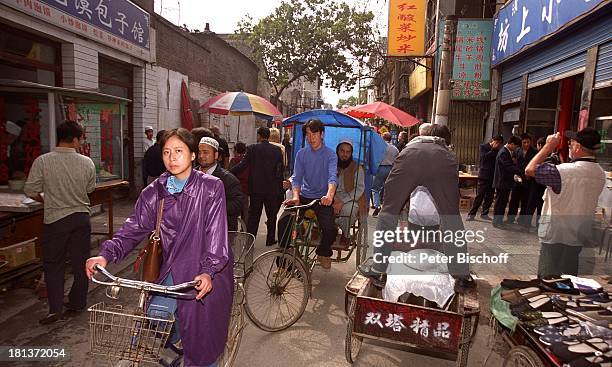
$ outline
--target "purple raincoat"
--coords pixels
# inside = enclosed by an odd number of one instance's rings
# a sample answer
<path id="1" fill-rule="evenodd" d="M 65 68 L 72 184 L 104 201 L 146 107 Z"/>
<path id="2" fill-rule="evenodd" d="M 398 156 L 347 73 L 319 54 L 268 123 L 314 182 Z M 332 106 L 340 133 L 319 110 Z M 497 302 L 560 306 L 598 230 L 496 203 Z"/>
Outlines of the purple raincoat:
<path id="1" fill-rule="evenodd" d="M 170 272 L 175 284 L 191 281 L 199 274 L 208 273 L 213 279 L 213 288 L 201 301 L 189 300 L 178 300 L 178 317 L 185 354 L 185 366 L 204 366 L 213 364 L 223 352 L 226 340 L 233 296 L 233 255 L 228 243 L 224 187 L 221 180 L 193 169 L 182 192 L 174 195 L 169 193 L 166 188 L 166 182 L 170 174 L 166 172 L 142 191 L 137 201 L 134 212 L 113 237 L 102 244 L 100 255 L 110 262 L 117 262 L 123 259 L 146 237 L 154 230 L 157 209 L 161 197 L 165 197 L 163 217 L 161 225 L 161 237 L 163 248 L 163 261 L 157 283 L 161 282 Z"/>

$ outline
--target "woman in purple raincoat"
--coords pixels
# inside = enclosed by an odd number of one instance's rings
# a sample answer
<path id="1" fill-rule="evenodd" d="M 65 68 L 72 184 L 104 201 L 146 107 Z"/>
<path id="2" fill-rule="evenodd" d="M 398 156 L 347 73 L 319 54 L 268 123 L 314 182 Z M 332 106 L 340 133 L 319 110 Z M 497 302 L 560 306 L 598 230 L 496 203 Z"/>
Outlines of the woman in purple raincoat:
<path id="1" fill-rule="evenodd" d="M 199 279 L 197 300 L 177 299 L 176 321 L 183 345 L 185 366 L 214 366 L 225 348 L 233 294 L 233 255 L 228 245 L 224 186 L 219 179 L 192 169 L 192 161 L 196 158 L 197 146 L 191 133 L 181 128 L 169 131 L 161 140 L 162 154 L 167 171 L 143 190 L 136 204 L 134 212 L 114 236 L 102 244 L 99 256 L 90 258 L 86 264 L 88 276 L 93 276 L 95 263 L 106 267 L 108 262 L 117 262 L 123 259 L 146 237 L 154 230 L 160 199 L 165 198 L 163 216 L 161 224 L 161 237 L 163 248 L 163 261 L 157 283 L 176 284 Z"/>

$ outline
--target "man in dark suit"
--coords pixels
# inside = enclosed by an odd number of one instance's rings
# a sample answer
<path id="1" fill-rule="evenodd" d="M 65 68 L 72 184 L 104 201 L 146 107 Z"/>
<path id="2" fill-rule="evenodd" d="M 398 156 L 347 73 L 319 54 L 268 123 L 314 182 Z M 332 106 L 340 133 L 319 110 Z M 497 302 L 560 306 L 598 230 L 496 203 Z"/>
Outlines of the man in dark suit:
<path id="1" fill-rule="evenodd" d="M 496 190 L 496 196 L 494 208 L 494 213 L 493 226 L 499 228 L 503 227 L 503 221 L 511 190 L 514 184 L 514 176 L 521 173 L 513 159 L 513 153 L 517 147 L 521 144 L 520 138 L 516 136 L 511 136 L 504 147 L 497 153 L 493 182 L 493 186 Z"/>
<path id="2" fill-rule="evenodd" d="M 197 169 L 203 172 L 219 178 L 223 182 L 226 201 L 226 208 L 228 224 L 228 230 L 235 231 L 238 229 L 238 217 L 241 213 L 242 209 L 243 195 L 240 182 L 233 174 L 221 167 L 218 161 L 219 151 L 219 144 L 214 138 L 208 137 L 203 137 L 200 141 L 198 148 L 198 162 L 200 165 Z"/>
<path id="3" fill-rule="evenodd" d="M 496 158 L 499 150 L 503 143 L 503 139 L 502 136 L 494 136 L 489 143 L 480 144 L 480 165 L 478 177 L 478 191 L 474 201 L 473 205 L 468 214 L 467 220 L 470 221 L 474 220 L 479 207 L 482 203 L 481 219 L 491 220 L 488 214 L 494 198 L 493 178 L 495 169 Z"/>
<path id="4" fill-rule="evenodd" d="M 521 146 L 517 148 L 514 155 L 516 159 L 517 163 L 516 163 L 520 171 L 520 175 L 524 180 L 521 182 L 515 182 L 512 192 L 509 206 L 507 223 L 513 223 L 515 222 L 520 204 L 520 215 L 518 223 L 524 226 L 528 227 L 530 224 L 525 223 L 525 217 L 527 213 L 530 190 L 534 181 L 530 179 L 524 179 L 526 174 L 524 174 L 526 166 L 537 153 L 537 151 L 532 145 L 532 138 L 530 134 L 525 133 L 521 135 Z"/>
<path id="5" fill-rule="evenodd" d="M 268 127 L 261 127 L 257 129 L 257 139 L 258 143 L 248 146 L 246 154 L 242 161 L 235 166 L 229 171 L 236 175 L 248 167 L 249 169 L 249 185 L 250 201 L 247 228 L 248 232 L 256 236 L 262 211 L 265 206 L 267 221 L 267 229 L 266 246 L 271 246 L 276 243 L 275 237 L 277 212 L 280 208 L 281 200 L 283 173 L 283 160 L 281 150 L 277 147 L 269 143 L 270 131 Z"/>

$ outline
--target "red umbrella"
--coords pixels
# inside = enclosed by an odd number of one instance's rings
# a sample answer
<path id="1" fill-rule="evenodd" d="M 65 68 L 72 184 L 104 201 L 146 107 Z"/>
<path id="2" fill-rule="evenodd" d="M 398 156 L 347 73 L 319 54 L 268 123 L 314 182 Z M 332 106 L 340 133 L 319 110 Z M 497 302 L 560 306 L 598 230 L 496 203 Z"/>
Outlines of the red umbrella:
<path id="1" fill-rule="evenodd" d="M 181 86 L 181 121 L 182 127 L 188 130 L 193 130 L 193 118 L 190 99 L 188 94 L 187 85 L 183 79 Z"/>
<path id="2" fill-rule="evenodd" d="M 346 108 L 349 110 L 343 113 L 345 113 L 351 116 L 359 118 L 365 118 L 380 117 L 394 124 L 406 127 L 418 124 L 421 122 L 417 118 L 401 110 L 383 102 L 378 101 L 373 103 Z"/>

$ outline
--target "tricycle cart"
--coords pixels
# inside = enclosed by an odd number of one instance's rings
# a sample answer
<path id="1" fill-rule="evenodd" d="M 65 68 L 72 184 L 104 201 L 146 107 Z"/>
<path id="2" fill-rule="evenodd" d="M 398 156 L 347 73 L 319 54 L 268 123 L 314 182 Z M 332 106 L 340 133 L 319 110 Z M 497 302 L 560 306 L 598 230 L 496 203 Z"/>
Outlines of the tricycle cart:
<path id="1" fill-rule="evenodd" d="M 457 366 L 466 366 L 471 342 L 477 330 L 479 315 L 478 292 L 474 289 L 464 294 L 454 294 L 445 310 L 420 305 L 386 301 L 382 299 L 381 290 L 374 286 L 371 280 L 355 272 L 345 288 L 345 308 L 348 318 L 345 351 L 346 358 L 349 363 L 355 363 L 364 339 L 371 339 L 412 348 L 417 353 L 422 352 L 448 359 L 455 359 Z"/>

